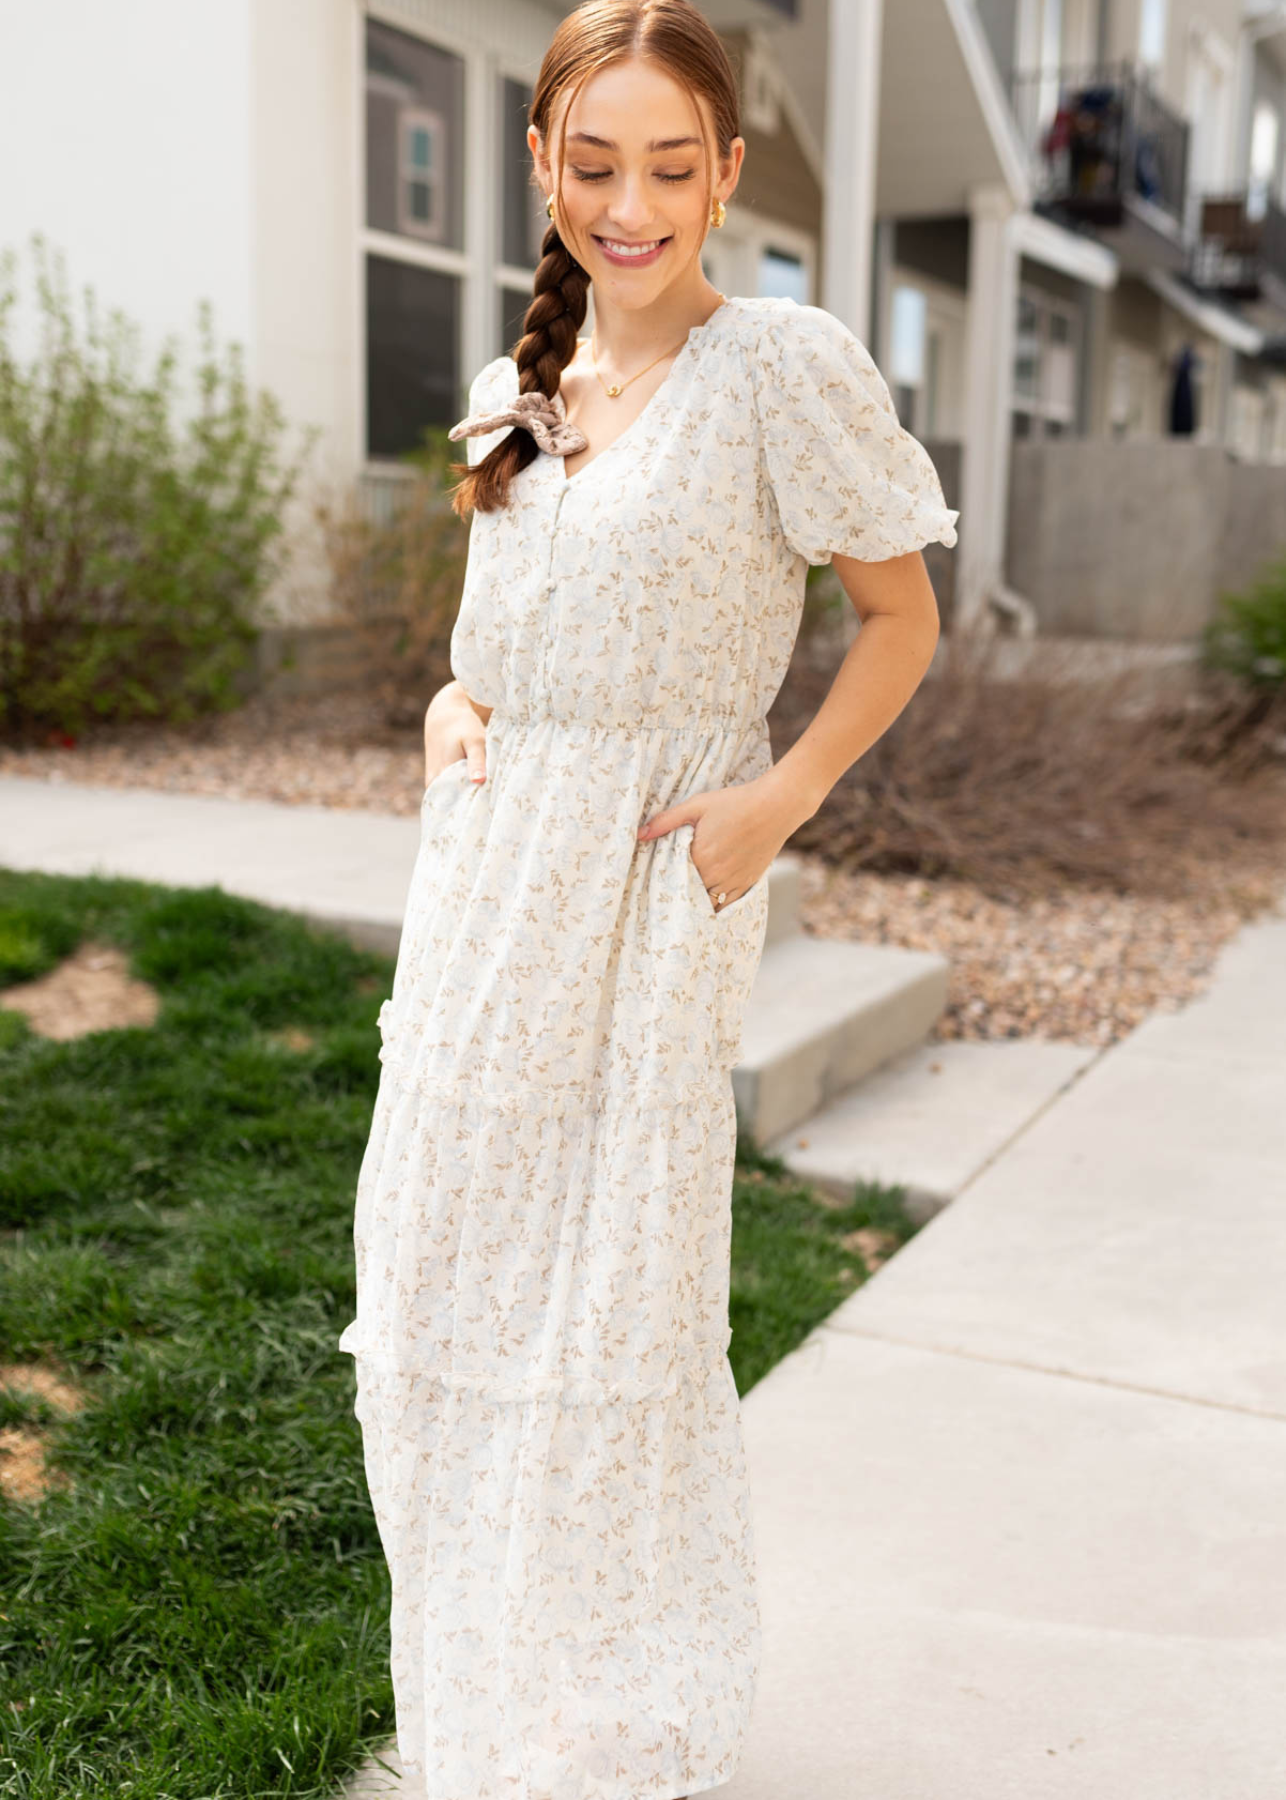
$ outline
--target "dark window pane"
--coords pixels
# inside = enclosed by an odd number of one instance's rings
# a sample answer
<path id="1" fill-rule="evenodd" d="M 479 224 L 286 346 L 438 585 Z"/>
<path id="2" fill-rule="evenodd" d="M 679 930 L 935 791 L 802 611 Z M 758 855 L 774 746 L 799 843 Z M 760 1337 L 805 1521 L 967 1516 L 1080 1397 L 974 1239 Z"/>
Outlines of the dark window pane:
<path id="1" fill-rule="evenodd" d="M 451 425 L 458 419 L 460 282 L 457 277 L 376 256 L 367 256 L 367 336 L 368 456 L 391 459 L 419 446 L 425 425 Z"/>
<path id="2" fill-rule="evenodd" d="M 533 89 L 517 80 L 500 79 L 501 145 L 500 260 L 520 268 L 534 268 L 540 259 L 542 238 L 549 224 L 539 186 L 532 181 L 532 158 L 525 139 Z"/>
<path id="3" fill-rule="evenodd" d="M 801 259 L 792 253 L 772 247 L 765 247 L 761 252 L 759 260 L 758 292 L 760 296 L 792 298 L 802 305 L 807 302 L 807 276 Z"/>
<path id="4" fill-rule="evenodd" d="M 497 354 L 508 354 L 523 335 L 523 325 L 526 313 L 532 302 L 532 289 L 521 290 L 502 288 L 500 292 L 501 328 Z"/>
<path id="5" fill-rule="evenodd" d="M 456 249 L 463 249 L 463 146 L 464 60 L 377 21 L 366 21 L 366 102 L 367 226 Z"/>

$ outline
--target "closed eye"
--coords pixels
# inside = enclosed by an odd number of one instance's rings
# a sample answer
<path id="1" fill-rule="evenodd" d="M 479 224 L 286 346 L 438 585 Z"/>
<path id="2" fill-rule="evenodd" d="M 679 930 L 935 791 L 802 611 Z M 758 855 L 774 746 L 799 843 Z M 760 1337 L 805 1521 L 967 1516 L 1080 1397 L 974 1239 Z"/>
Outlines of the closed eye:
<path id="1" fill-rule="evenodd" d="M 588 172 L 573 168 L 573 173 L 577 180 L 588 182 L 597 182 L 609 178 L 611 171 Z M 692 179 L 697 171 L 689 170 L 682 173 L 674 174 L 659 172 L 658 179 L 667 182 L 677 183 Z"/>

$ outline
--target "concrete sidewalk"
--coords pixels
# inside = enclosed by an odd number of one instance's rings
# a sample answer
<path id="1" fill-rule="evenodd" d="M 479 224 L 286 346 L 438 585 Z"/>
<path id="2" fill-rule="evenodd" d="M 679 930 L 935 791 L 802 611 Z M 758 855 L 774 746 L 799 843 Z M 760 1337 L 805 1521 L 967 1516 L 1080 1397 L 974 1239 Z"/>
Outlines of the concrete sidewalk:
<path id="1" fill-rule="evenodd" d="M 1286 919 L 1249 926 L 1223 952 L 1211 991 L 1181 1011 L 1155 1017 L 1101 1057 L 944 1211 L 744 1398 L 767 1643 L 749 1746 L 726 1800 L 1063 1800 L 1277 1800 L 1286 1793 Z"/>
<path id="2" fill-rule="evenodd" d="M 284 805 L 260 801 L 0 776 L 0 867 L 74 875 L 98 873 L 187 887 L 217 884 L 227 892 L 291 910 L 317 922 L 345 929 L 354 940 L 389 954 L 396 954 L 405 902 L 419 842 L 419 818 L 309 805 Z"/>
<path id="3" fill-rule="evenodd" d="M 1286 1800 L 1286 918 L 1250 926 L 1223 952 L 1210 992 L 1178 1013 L 1159 1015 L 1091 1063 L 938 1217 L 744 1398 L 765 1624 L 765 1656 L 747 1749 L 730 1800 Z M 0 864 L 81 874 L 95 869 L 186 885 L 208 883 L 359 928 L 392 949 L 417 845 L 417 820 L 0 778 Z"/>

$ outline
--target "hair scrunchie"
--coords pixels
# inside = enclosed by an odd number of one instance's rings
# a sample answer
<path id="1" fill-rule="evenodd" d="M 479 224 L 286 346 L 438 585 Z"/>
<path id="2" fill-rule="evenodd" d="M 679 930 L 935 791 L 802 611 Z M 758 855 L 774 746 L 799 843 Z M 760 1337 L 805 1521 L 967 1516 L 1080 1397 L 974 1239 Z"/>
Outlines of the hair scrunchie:
<path id="1" fill-rule="evenodd" d="M 588 440 L 576 426 L 567 421 L 565 404 L 561 391 L 551 397 L 538 390 L 519 394 L 512 403 L 498 410 L 470 415 L 450 428 L 448 436 L 452 441 L 471 436 L 485 434 L 507 425 L 521 427 L 529 431 L 541 450 L 554 455 L 569 454 L 588 447 Z"/>

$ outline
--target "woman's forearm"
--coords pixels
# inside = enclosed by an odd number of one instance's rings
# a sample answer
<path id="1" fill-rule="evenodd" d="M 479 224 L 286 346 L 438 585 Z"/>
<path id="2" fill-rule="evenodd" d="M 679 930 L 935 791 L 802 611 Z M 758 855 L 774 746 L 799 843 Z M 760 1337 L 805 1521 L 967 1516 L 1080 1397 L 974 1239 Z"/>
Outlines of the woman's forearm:
<path id="1" fill-rule="evenodd" d="M 483 724 L 487 723 L 493 710 L 472 699 L 457 678 L 453 679 L 436 692 L 430 703 L 430 707 L 439 702 L 450 703 L 443 698 L 449 696 L 451 701 L 459 700 L 469 705 Z"/>
<path id="2" fill-rule="evenodd" d="M 809 726 L 762 779 L 781 792 L 784 804 L 798 825 L 814 815 L 841 776 L 878 740 L 903 710 L 921 682 L 934 653 L 938 630 L 898 615 L 876 613 L 866 619 L 840 665 L 829 692 Z"/>

